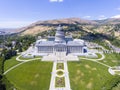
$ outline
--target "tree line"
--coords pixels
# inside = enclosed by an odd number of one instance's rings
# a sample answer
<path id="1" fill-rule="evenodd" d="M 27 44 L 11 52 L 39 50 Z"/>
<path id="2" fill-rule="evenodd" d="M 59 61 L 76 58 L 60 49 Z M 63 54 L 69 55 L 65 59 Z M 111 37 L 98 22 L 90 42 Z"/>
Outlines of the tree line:
<path id="1" fill-rule="evenodd" d="M 2 51 L 0 51 L 0 90 L 13 90 L 14 88 L 14 86 L 8 81 L 10 80 L 7 80 L 6 76 L 4 74 L 4 64 L 6 60 L 8 60 L 14 56 L 18 55 L 17 54 L 17 52 L 21 52 L 28 49 L 28 48 L 34 41 L 35 43 L 35 39 L 36 40 L 34 36 L 28 36 L 30 35 L 24 36 L 18 36 L 14 35 L 16 36 L 9 36 L 9 37 L 7 36 L 3 38 L 4 37 L 0 37 L 0 44 L 5 45 L 2 47 Z M 14 46 L 12 42 L 14 41 L 14 43 L 15 41 Z"/>

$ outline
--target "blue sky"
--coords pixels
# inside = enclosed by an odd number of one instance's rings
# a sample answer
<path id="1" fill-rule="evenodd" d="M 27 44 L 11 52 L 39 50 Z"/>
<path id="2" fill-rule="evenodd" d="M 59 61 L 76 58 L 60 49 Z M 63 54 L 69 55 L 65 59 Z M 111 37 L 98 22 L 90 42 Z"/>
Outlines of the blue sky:
<path id="1" fill-rule="evenodd" d="M 93 20 L 96 19 L 102 19 L 114 17 L 115 18 L 120 17 L 120 0 L 0 0 L 0 27 L 3 28 L 12 28 L 25 26 L 37 21 L 42 20 L 60 19 L 61 18 L 78 17 L 80 18 Z"/>

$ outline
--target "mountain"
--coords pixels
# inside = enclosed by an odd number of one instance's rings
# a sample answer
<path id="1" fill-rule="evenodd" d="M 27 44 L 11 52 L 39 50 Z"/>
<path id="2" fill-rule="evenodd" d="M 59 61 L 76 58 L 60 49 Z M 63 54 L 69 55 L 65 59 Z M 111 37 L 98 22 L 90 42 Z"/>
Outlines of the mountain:
<path id="1" fill-rule="evenodd" d="M 104 24 L 105 26 L 105 24 L 110 25 L 111 24 L 115 25 L 116 24 L 120 24 L 120 18 L 107 18 L 109 19 L 99 20 L 93 20 L 96 22 L 100 24 Z"/>
<path id="2" fill-rule="evenodd" d="M 29 26 L 18 29 L 16 29 L 16 32 L 19 32 L 20 35 L 34 35 L 38 34 L 42 32 L 53 30 L 55 30 L 58 25 L 62 25 L 65 31 L 66 29 L 69 33 L 72 32 L 71 34 L 76 36 L 80 36 L 90 33 L 97 33 L 107 35 L 113 36 L 119 38 L 120 38 L 120 18 L 111 18 L 103 20 L 86 20 L 78 18 L 65 18 L 63 19 L 58 19 L 50 20 L 42 21 L 38 21 L 34 23 L 33 23 L 30 25 Z"/>
<path id="3" fill-rule="evenodd" d="M 53 20 L 39 21 L 28 26 L 18 30 L 19 31 L 21 32 L 21 35 L 35 35 L 42 32 L 51 30 L 55 30 L 55 28 L 59 25 L 61 25 L 65 28 L 63 29 L 67 29 L 71 26 L 73 25 L 75 26 L 76 24 L 76 28 L 77 26 L 79 30 L 80 28 L 80 32 L 82 30 L 85 32 L 97 33 L 109 35 L 113 35 L 119 38 L 120 27 L 119 23 L 120 25 L 120 20 L 119 18 L 117 19 L 112 18 L 103 20 L 86 20 L 78 18 L 67 18 L 63 19 L 57 19 Z M 74 28 L 73 26 L 72 28 Z M 77 31 L 79 31 L 78 29 Z"/>
<path id="4" fill-rule="evenodd" d="M 120 38 L 120 18 L 108 18 L 110 19 L 100 20 L 95 20 L 95 22 L 99 23 L 98 26 L 94 28 L 94 30 L 100 33 L 114 35 L 116 37 Z"/>
<path id="5" fill-rule="evenodd" d="M 53 25 L 58 24 L 96 24 L 96 22 L 94 21 L 81 19 L 79 18 L 66 18 L 62 19 L 58 19 L 45 21 L 39 21 L 34 24 L 45 25 L 45 24 L 48 25 L 55 24 Z"/>
<path id="6" fill-rule="evenodd" d="M 29 35 L 27 34 L 32 35 L 34 35 L 44 31 L 53 30 L 54 29 L 59 25 L 65 26 L 74 25 L 94 25 L 99 24 L 97 22 L 89 20 L 85 20 L 78 18 L 66 18 L 64 19 L 57 19 L 53 20 L 39 21 L 28 26 L 18 30 L 19 31 L 20 30 L 22 35 Z"/>
<path id="7" fill-rule="evenodd" d="M 61 25 L 66 33 L 64 34 L 68 35 L 72 35 L 74 39 L 75 38 L 81 38 L 86 40 L 91 41 L 91 40 L 100 43 L 100 42 L 105 44 L 105 42 L 109 42 L 113 44 L 113 45 L 120 46 L 120 18 L 114 19 L 116 18 L 111 18 L 103 20 L 86 20 L 78 18 L 66 18 L 62 19 L 58 19 L 42 21 L 38 21 L 34 23 L 31 24 L 31 25 L 21 28 L 12 30 L 19 35 L 23 36 L 26 35 L 40 36 L 45 37 L 49 35 L 53 36 L 54 34 L 55 36 L 55 31 L 57 26 Z"/>

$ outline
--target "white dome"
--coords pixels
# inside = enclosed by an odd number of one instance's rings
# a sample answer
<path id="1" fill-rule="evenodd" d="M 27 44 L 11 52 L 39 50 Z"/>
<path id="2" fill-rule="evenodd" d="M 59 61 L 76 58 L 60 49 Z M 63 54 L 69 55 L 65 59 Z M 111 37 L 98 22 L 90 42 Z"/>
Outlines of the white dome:
<path id="1" fill-rule="evenodd" d="M 55 36 L 55 41 L 60 42 L 64 41 L 65 37 L 64 33 L 61 26 L 60 25 L 57 29 Z"/>

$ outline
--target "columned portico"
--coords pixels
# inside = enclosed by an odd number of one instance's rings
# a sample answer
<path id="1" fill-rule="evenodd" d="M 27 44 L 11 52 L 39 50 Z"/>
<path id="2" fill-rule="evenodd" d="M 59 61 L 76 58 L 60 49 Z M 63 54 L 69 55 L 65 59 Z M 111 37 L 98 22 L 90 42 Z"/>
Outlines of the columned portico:
<path id="1" fill-rule="evenodd" d="M 65 56 L 67 53 L 67 49 L 66 45 L 62 44 L 56 44 L 54 47 L 54 54 L 57 55 L 61 54 Z"/>

